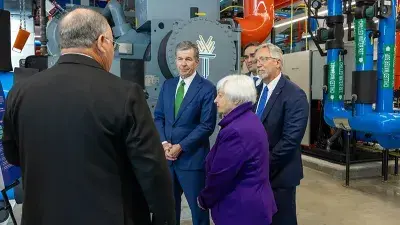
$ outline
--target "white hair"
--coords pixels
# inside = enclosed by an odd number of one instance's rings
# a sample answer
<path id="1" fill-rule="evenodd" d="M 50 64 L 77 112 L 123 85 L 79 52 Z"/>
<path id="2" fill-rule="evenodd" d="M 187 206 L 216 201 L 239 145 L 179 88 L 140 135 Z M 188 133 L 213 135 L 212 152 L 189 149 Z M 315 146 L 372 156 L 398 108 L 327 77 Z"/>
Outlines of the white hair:
<path id="1" fill-rule="evenodd" d="M 283 58 L 283 53 L 281 49 L 277 46 L 271 43 L 263 43 L 257 47 L 255 52 L 263 48 L 267 48 L 268 49 L 270 53 L 272 58 L 279 59 L 281 63 L 281 68 L 280 68 L 282 71 L 284 63 Z"/>
<path id="2" fill-rule="evenodd" d="M 256 95 L 257 97 L 254 81 L 253 79 L 246 75 L 230 75 L 221 79 L 217 84 L 217 88 L 218 92 L 224 93 L 228 100 L 238 105 L 248 102 L 256 103 Z"/>

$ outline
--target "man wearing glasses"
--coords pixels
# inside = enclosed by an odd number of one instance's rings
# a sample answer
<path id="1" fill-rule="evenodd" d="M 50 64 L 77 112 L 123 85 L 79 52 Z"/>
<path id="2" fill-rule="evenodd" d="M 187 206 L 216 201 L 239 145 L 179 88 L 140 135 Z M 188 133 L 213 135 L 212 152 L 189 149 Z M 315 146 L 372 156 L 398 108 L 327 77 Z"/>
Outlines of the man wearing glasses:
<path id="1" fill-rule="evenodd" d="M 303 173 L 300 144 L 305 132 L 307 124 L 309 112 L 309 106 L 305 92 L 292 82 L 282 75 L 283 59 L 281 48 L 269 43 L 265 43 L 257 47 L 255 55 L 257 66 L 257 73 L 264 83 L 258 87 L 259 98 L 255 108 L 255 112 L 262 122 L 267 132 L 270 146 L 270 180 L 278 210 L 278 212 L 273 216 L 272 225 L 297 225 L 296 208 L 296 188 L 303 177 Z"/>
<path id="2" fill-rule="evenodd" d="M 67 14 L 60 23 L 60 44 L 62 55 L 53 67 L 16 84 L 9 92 L 4 116 L 3 143 L 5 156 L 9 163 L 21 167 L 24 192 L 22 224 L 37 225 L 84 225 L 88 224 L 105 225 L 146 225 L 151 224 L 150 213 L 157 219 L 152 224 L 175 225 L 175 208 L 171 178 L 162 146 L 142 89 L 137 85 L 121 79 L 109 72 L 114 56 L 113 35 L 106 19 L 96 11 L 79 8 Z"/>

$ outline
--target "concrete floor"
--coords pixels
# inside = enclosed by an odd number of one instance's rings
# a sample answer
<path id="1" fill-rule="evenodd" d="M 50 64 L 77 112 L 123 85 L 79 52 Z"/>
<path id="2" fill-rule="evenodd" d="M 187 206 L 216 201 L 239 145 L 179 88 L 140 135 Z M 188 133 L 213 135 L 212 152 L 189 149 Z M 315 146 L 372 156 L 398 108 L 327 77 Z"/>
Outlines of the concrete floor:
<path id="1" fill-rule="evenodd" d="M 299 225 L 384 225 L 398 225 L 400 218 L 400 177 L 390 176 L 389 181 L 383 183 L 379 177 L 359 180 L 351 180 L 349 187 L 343 187 L 344 181 L 335 180 L 331 177 L 327 175 L 305 167 L 305 177 L 298 189 L 297 200 Z M 183 208 L 181 225 L 190 225 L 190 213 L 186 203 Z M 19 221 L 21 211 L 21 207 L 17 206 L 14 211 Z"/>

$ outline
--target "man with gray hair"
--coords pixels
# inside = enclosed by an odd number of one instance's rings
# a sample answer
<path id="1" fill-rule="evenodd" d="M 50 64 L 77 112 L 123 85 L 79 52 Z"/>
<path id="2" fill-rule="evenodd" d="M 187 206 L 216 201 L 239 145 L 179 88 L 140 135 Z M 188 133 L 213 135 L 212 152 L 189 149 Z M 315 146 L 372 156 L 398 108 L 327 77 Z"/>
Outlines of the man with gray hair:
<path id="1" fill-rule="evenodd" d="M 204 161 L 210 149 L 210 145 L 209 138 L 213 133 L 215 129 L 217 112 L 214 102 L 216 95 L 216 88 L 212 83 L 201 76 L 196 72 L 199 62 L 199 51 L 197 46 L 189 41 L 183 41 L 176 46 L 176 66 L 179 72 L 175 78 L 166 80 L 162 86 L 154 113 L 154 119 L 164 147 L 165 155 L 169 162 L 170 169 L 173 179 L 174 193 L 175 191 L 176 216 L 177 224 L 179 225 L 181 206 L 181 199 L 182 193 L 184 193 L 192 213 L 192 219 L 193 225 L 209 225 L 210 223 L 208 211 L 204 211 L 199 208 L 197 202 L 197 197 L 205 185 L 205 168 Z"/>
<path id="2" fill-rule="evenodd" d="M 155 218 L 154 224 L 163 224 L 175 225 L 175 211 L 171 179 L 161 143 L 144 96 L 142 88 L 135 84 L 122 80 L 109 72 L 114 54 L 113 37 L 111 29 L 106 19 L 97 12 L 87 9 L 76 9 L 67 14 L 60 23 L 60 43 L 62 50 L 62 55 L 55 66 L 16 84 L 9 93 L 4 120 L 3 147 L 6 158 L 10 163 L 21 167 L 24 190 L 24 200 L 22 218 L 22 225 L 85 225 L 89 224 L 104 225 L 152 225 L 150 216 L 152 212 Z"/>
<path id="3" fill-rule="evenodd" d="M 263 81 L 263 85 L 260 85 L 258 89 L 259 95 L 258 102 L 255 106 L 255 111 L 264 125 L 265 129 L 268 132 L 270 157 L 270 180 L 278 210 L 272 220 L 272 225 L 297 225 L 296 206 L 296 188 L 303 177 L 303 172 L 301 156 L 301 148 L 300 144 L 304 135 L 307 124 L 309 113 L 309 104 L 305 93 L 302 89 L 292 82 L 284 77 L 282 73 L 283 63 L 283 55 L 280 48 L 270 43 L 259 45 L 256 51 L 256 56 L 258 73 Z"/>

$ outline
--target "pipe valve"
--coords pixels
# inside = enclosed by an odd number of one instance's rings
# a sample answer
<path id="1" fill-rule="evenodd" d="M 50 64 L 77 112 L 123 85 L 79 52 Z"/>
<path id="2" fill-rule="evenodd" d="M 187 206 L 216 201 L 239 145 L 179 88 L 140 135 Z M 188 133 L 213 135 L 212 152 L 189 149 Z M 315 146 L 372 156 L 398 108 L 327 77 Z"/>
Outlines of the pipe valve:
<path id="1" fill-rule="evenodd" d="M 319 43 L 325 43 L 329 38 L 329 30 L 325 28 L 319 28 L 317 31 L 316 37 Z"/>
<path id="2" fill-rule="evenodd" d="M 327 25 L 329 28 L 328 35 L 328 39 L 326 42 L 326 49 L 343 49 L 344 47 L 344 41 L 343 43 L 344 35 L 344 30 L 343 25 L 344 19 L 343 15 L 338 15 L 336 16 L 328 16 L 326 22 L 327 20 Z"/>
<path id="3" fill-rule="evenodd" d="M 380 18 L 387 18 L 391 15 L 393 11 L 392 6 L 392 1 L 394 0 L 379 0 L 376 5 L 377 5 L 377 17 Z"/>

